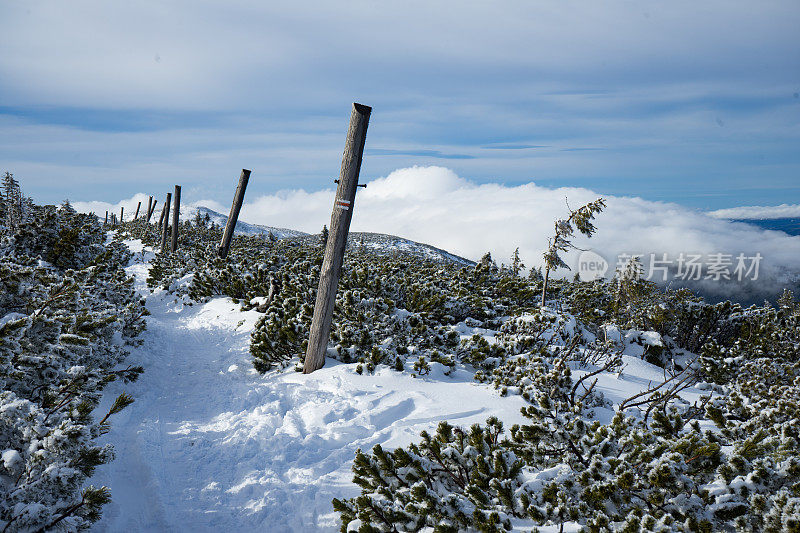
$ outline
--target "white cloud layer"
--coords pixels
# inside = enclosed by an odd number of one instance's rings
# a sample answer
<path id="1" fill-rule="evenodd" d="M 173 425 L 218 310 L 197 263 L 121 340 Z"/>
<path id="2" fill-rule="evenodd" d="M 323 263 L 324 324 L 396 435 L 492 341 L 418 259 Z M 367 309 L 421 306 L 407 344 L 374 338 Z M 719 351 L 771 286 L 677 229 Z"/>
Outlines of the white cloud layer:
<path id="1" fill-rule="evenodd" d="M 123 199 L 116 203 L 112 203 L 101 201 L 79 201 L 71 202 L 72 207 L 82 213 L 94 213 L 102 219 L 108 211 L 109 218 L 114 213 L 119 217 L 123 208 L 124 221 L 131 221 L 136 213 L 137 206 L 141 202 L 139 214 L 140 218 L 146 214 L 149 196 L 142 193 L 136 193 L 131 198 Z M 192 209 L 201 205 L 224 214 L 228 214 L 228 209 L 216 200 L 202 199 L 194 202 L 182 202 L 181 211 L 182 217 L 190 216 Z M 155 211 L 153 216 L 157 219 L 163 207 L 164 198 L 153 198 L 157 202 Z"/>
<path id="2" fill-rule="evenodd" d="M 515 186 L 496 184 L 476 184 L 457 175 L 448 168 L 432 166 L 398 169 L 387 176 L 369 182 L 367 189 L 358 189 L 351 230 L 392 234 L 433 245 L 476 261 L 488 250 L 498 263 L 508 262 L 515 248 L 519 247 L 521 256 L 529 267 L 539 265 L 555 220 L 568 215 L 567 200 L 573 209 L 599 197 L 599 193 L 583 188 L 544 188 L 531 183 Z M 751 300 L 772 295 L 783 287 L 795 285 L 800 276 L 800 238 L 718 218 L 674 204 L 648 201 L 639 198 L 609 196 L 607 209 L 596 218 L 597 234 L 592 238 L 577 237 L 573 243 L 582 248 L 590 248 L 605 257 L 613 269 L 620 254 L 642 254 L 646 265 L 651 252 L 677 261 L 679 254 L 728 254 L 763 255 L 758 282 L 747 286 L 731 286 L 709 281 L 703 286 L 705 294 L 723 296 L 735 291 L 750 294 L 737 298 Z M 292 190 L 250 199 L 243 207 L 240 218 L 247 222 L 317 232 L 329 221 L 335 190 L 312 191 Z M 190 205 L 205 205 L 226 214 L 227 208 L 219 201 L 198 201 Z M 99 202 L 75 202 L 76 208 L 98 210 Z M 564 257 L 575 271 L 578 253 L 573 252 Z M 137 196 L 114 206 L 125 205 L 126 211 L 143 195 Z M 562 269 L 557 275 L 573 275 Z"/>
<path id="3" fill-rule="evenodd" d="M 800 204 L 783 204 L 775 206 L 744 206 L 717 210 L 709 213 L 713 217 L 725 219 L 767 219 L 790 218 L 800 217 Z"/>

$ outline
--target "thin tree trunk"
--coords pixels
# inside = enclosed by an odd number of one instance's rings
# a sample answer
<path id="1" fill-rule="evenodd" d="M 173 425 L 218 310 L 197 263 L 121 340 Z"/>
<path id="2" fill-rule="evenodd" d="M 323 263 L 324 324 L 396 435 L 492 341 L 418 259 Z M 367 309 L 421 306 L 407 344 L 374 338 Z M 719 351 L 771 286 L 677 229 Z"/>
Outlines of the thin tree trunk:
<path id="1" fill-rule="evenodd" d="M 545 273 L 542 293 L 541 306 L 544 309 L 545 305 L 547 291 L 549 276 L 549 269 L 545 267 Z"/>

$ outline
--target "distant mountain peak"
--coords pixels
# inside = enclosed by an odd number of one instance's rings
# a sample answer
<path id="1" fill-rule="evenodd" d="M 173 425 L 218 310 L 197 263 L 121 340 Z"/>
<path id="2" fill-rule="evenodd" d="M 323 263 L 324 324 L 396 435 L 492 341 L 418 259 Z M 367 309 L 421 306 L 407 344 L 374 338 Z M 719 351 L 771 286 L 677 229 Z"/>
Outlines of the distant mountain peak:
<path id="1" fill-rule="evenodd" d="M 296 230 L 248 223 L 238 219 L 234 232 L 235 234 L 244 235 L 267 235 L 271 233 L 277 238 L 281 239 L 286 238 L 294 238 L 308 235 L 307 233 Z M 219 226 L 224 227 L 227 223 L 229 217 L 204 206 L 200 206 L 196 208 L 192 208 L 189 214 L 190 218 L 194 217 L 197 211 L 202 216 L 208 215 L 211 222 Z"/>
<path id="2" fill-rule="evenodd" d="M 367 232 L 351 232 L 348 237 L 348 247 L 363 245 L 371 250 L 383 253 L 405 253 L 425 259 L 464 265 L 474 265 L 474 262 L 430 245 L 391 235 Z M 238 220 L 235 230 L 235 234 L 244 235 L 267 235 L 271 232 L 277 239 L 295 239 L 307 241 L 316 241 L 320 236 L 296 230 L 248 223 Z M 202 216 L 208 215 L 211 222 L 223 227 L 227 224 L 228 217 L 209 208 L 202 206 L 192 209 L 188 214 L 192 219 L 197 211 Z"/>

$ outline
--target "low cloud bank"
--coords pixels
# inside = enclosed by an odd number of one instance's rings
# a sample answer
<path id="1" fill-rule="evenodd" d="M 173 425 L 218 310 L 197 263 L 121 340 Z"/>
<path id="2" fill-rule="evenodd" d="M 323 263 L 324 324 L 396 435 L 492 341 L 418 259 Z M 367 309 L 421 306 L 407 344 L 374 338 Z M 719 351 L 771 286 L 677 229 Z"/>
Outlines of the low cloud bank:
<path id="1" fill-rule="evenodd" d="M 489 251 L 497 262 L 508 263 L 516 247 L 528 267 L 539 266 L 555 221 L 568 215 L 567 202 L 574 209 L 602 195 L 584 188 L 544 188 L 531 183 L 515 186 L 496 184 L 479 185 L 460 177 L 448 168 L 432 166 L 399 169 L 384 177 L 369 182 L 367 189 L 358 189 L 351 230 L 392 234 L 433 245 L 474 260 Z M 580 248 L 593 250 L 609 263 L 609 277 L 623 254 L 642 256 L 646 277 L 650 272 L 651 253 L 668 271 L 654 269 L 652 279 L 673 287 L 692 286 L 711 299 L 730 298 L 749 303 L 776 297 L 784 287 L 796 289 L 800 277 L 800 239 L 711 216 L 675 204 L 647 201 L 640 198 L 606 196 L 608 208 L 596 218 L 597 234 L 592 238 L 577 237 L 573 243 Z M 317 232 L 330 221 L 334 189 L 318 191 L 291 190 L 254 198 L 244 204 L 240 218 L 246 222 Z M 681 259 L 701 255 L 702 269 L 700 279 L 677 279 Z M 755 281 L 752 268 L 740 283 L 737 279 L 737 258 L 741 254 L 749 268 L 758 262 L 758 276 Z M 577 272 L 579 251 L 564 255 L 573 271 L 559 270 L 555 275 L 570 276 Z M 218 201 L 193 202 L 226 213 Z M 102 204 L 98 202 L 75 202 L 76 208 Z M 142 195 L 123 202 L 127 213 L 131 203 Z"/>
<path id="2" fill-rule="evenodd" d="M 709 213 L 712 217 L 727 219 L 767 219 L 790 218 L 800 217 L 800 204 L 783 204 L 776 206 L 746 206 L 717 210 Z"/>

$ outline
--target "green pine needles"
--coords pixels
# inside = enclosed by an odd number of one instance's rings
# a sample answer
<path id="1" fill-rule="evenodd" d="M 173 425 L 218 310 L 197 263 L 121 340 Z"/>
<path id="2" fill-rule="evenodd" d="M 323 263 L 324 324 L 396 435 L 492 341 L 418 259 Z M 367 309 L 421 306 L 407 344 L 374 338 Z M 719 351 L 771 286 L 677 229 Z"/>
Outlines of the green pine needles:
<path id="1" fill-rule="evenodd" d="M 535 270 L 525 277 L 518 252 L 507 267 L 497 265 L 488 254 L 476 265 L 426 259 L 418 255 L 354 245 L 348 251 L 337 296 L 328 355 L 353 365 L 354 372 L 370 372 L 381 366 L 444 380 L 455 368 L 472 369 L 476 380 L 525 399 L 524 423 L 505 429 L 499 419 L 462 429 L 443 421 L 435 432 L 423 432 L 417 443 L 391 450 L 379 446 L 356 454 L 352 470 L 361 494 L 332 501 L 344 531 L 489 531 L 568 527 L 588 531 L 800 531 L 800 306 L 788 291 L 773 305 L 745 307 L 729 302 L 709 304 L 686 290 L 665 290 L 634 275 L 638 265 L 631 263 L 629 275 L 589 282 L 549 279 L 549 271 L 564 264 L 558 254 L 569 250 L 574 233 L 593 234 L 592 218 L 606 206 L 602 198 L 575 211 L 557 226 L 543 277 Z M 192 301 L 223 294 L 262 314 L 251 337 L 251 355 L 258 371 L 302 363 L 322 257 L 322 239 L 316 235 L 296 240 L 235 236 L 228 262 L 219 262 L 214 251 L 220 230 L 194 224 L 180 230 L 191 246 L 182 246 L 175 256 L 157 256 L 150 283 L 184 294 Z M 643 393 L 613 403 L 598 390 L 598 379 L 623 372 L 623 348 L 664 370 L 664 382 L 643 386 Z M 542 294 L 559 305 L 542 307 Z M 173 283 L 190 274 L 191 283 Z M 681 395 L 691 385 L 691 401 Z"/>
<path id="2" fill-rule="evenodd" d="M 101 507 L 111 499 L 107 488 L 83 487 L 97 466 L 113 459 L 113 448 L 96 444 L 96 438 L 108 430 L 111 416 L 133 401 L 127 394 L 120 397 L 106 416 L 97 422 L 91 414 L 99 403 L 104 387 L 113 380 L 133 381 L 143 370 L 139 367 L 118 368 L 144 329 L 146 311 L 124 270 L 131 255 L 117 240 L 106 244 L 106 234 L 94 216 L 76 213 L 68 203 L 61 206 L 37 206 L 21 195 L 18 183 L 7 174 L 2 200 L 6 223 L 0 222 L 0 530 L 9 531 L 82 530 L 99 518 Z"/>

